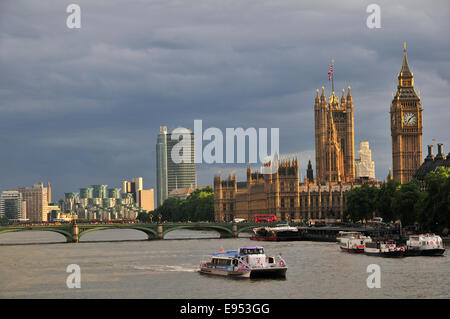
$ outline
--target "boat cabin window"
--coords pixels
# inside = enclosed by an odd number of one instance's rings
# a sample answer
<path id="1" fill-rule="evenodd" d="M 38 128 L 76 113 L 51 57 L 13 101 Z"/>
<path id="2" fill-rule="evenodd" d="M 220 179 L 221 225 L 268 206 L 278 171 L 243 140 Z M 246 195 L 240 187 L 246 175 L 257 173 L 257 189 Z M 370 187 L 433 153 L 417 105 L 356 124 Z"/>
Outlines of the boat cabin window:
<path id="1" fill-rule="evenodd" d="M 217 258 L 213 258 L 212 260 L 212 264 L 218 265 L 225 266 L 231 265 L 232 261 L 231 259 Z"/>
<path id="2" fill-rule="evenodd" d="M 250 254 L 264 254 L 264 249 L 262 248 L 243 248 L 240 250 L 241 254 L 249 255 Z"/>

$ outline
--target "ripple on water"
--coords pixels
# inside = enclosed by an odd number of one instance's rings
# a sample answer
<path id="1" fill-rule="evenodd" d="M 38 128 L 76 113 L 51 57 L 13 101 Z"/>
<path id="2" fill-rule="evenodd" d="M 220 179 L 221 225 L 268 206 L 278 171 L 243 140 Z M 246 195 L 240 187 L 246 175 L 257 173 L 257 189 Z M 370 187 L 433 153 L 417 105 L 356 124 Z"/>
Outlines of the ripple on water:
<path id="1" fill-rule="evenodd" d="M 341 253 L 337 244 L 314 242 L 287 242 L 283 243 L 269 242 L 260 243 L 269 255 L 281 253 L 289 266 L 286 280 L 232 280 L 225 278 L 198 274 L 199 261 L 206 255 L 219 250 L 232 250 L 255 243 L 247 238 L 208 239 L 195 237 L 199 234 L 183 229 L 176 235 L 189 237 L 190 240 L 133 241 L 94 242 L 75 244 L 0 245 L 0 288 L 0 298 L 53 298 L 57 296 L 61 298 L 337 298 L 449 298 L 450 276 L 450 258 L 446 255 L 440 258 L 414 257 L 399 259 L 388 259 Z M 66 288 L 66 267 L 70 264 L 78 264 L 81 268 L 82 288 L 77 290 Z M 366 282 L 368 264 L 380 264 L 382 288 L 378 289 L 369 289 Z M 23 232 L 27 239 L 36 242 L 48 239 L 48 235 L 61 235 L 45 232 Z M 135 234 L 120 231 L 114 233 L 114 240 L 134 239 Z M 98 231 L 98 236 L 104 236 Z"/>

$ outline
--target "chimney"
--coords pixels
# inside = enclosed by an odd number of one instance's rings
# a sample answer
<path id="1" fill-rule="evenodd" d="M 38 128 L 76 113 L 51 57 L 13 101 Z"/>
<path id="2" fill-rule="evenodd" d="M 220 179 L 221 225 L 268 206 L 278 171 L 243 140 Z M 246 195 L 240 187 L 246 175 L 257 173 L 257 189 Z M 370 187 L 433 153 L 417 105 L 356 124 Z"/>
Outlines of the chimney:
<path id="1" fill-rule="evenodd" d="M 445 160 L 445 156 L 443 152 L 443 145 L 444 144 L 440 143 L 438 145 L 438 152 L 434 160 L 436 161 L 439 160 Z"/>
<path id="2" fill-rule="evenodd" d="M 428 149 L 428 156 L 427 154 L 426 160 L 433 160 L 434 158 L 433 149 L 433 145 L 427 145 Z"/>
<path id="3" fill-rule="evenodd" d="M 443 156 L 443 145 L 444 144 L 440 143 L 438 145 L 438 154 L 439 156 Z"/>

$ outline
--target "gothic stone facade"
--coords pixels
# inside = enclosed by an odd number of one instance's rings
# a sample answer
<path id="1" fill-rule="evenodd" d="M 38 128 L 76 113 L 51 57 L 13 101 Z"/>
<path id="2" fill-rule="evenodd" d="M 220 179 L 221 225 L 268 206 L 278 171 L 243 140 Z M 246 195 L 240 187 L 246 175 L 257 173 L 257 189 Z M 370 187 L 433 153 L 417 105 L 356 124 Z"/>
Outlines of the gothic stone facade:
<path id="1" fill-rule="evenodd" d="M 345 183 L 333 183 L 323 184 L 312 182 L 307 178 L 301 184 L 299 177 L 298 159 L 282 162 L 277 172 L 273 174 L 262 174 L 258 172 L 252 172 L 251 168 L 247 167 L 247 182 L 237 182 L 236 176 L 232 175 L 225 179 L 218 175 L 214 179 L 214 208 L 216 221 L 230 221 L 234 218 L 243 218 L 249 221 L 253 221 L 256 215 L 276 215 L 278 221 L 291 220 L 300 220 L 341 219 L 344 213 L 346 193 L 353 187 L 359 187 L 361 184 Z"/>
<path id="2" fill-rule="evenodd" d="M 318 89 L 316 93 L 314 110 L 315 116 L 315 138 L 316 160 L 316 177 L 319 182 L 351 182 L 354 178 L 355 173 L 354 162 L 354 128 L 353 101 L 349 86 L 347 95 L 346 97 L 343 89 L 340 101 L 333 91 L 327 102 L 323 86 L 320 97 Z"/>
<path id="3" fill-rule="evenodd" d="M 422 110 L 422 106 L 420 98 L 415 91 L 413 74 L 408 65 L 406 54 L 406 46 L 405 44 L 401 71 L 398 76 L 398 82 L 397 91 L 392 101 L 390 109 L 391 123 L 392 150 L 393 168 L 393 177 L 400 182 L 404 183 L 412 180 L 413 176 L 422 163 L 422 131 L 423 127 Z"/>

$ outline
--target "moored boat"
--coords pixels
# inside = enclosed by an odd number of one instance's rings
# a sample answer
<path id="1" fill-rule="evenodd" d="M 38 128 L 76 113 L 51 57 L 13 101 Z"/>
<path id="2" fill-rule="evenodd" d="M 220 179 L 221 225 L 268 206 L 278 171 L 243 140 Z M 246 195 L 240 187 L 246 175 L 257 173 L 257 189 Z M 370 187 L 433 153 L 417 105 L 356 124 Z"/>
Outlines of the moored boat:
<path id="1" fill-rule="evenodd" d="M 274 227 L 258 227 L 253 229 L 254 235 L 250 238 L 251 240 L 266 241 L 294 241 L 301 240 L 301 234 L 300 230 L 296 227 L 289 226 L 288 224 L 279 224 Z"/>
<path id="2" fill-rule="evenodd" d="M 207 261 L 202 261 L 200 265 L 200 272 L 204 274 L 244 278 L 269 277 L 279 277 L 284 278 L 288 267 L 284 259 L 280 256 L 266 256 L 264 252 L 264 248 L 259 246 L 248 246 L 242 248 L 238 251 L 219 252 L 210 256 Z"/>
<path id="3" fill-rule="evenodd" d="M 407 256 L 439 256 L 444 254 L 445 250 L 443 241 L 441 237 L 437 235 L 430 233 L 432 234 L 423 234 L 413 235 L 409 236 L 409 238 L 406 243 L 407 248 L 405 254 Z"/>
<path id="4" fill-rule="evenodd" d="M 337 238 L 339 242 L 340 249 L 343 251 L 353 253 L 363 253 L 366 243 L 373 241 L 369 236 L 365 236 L 359 232 L 346 232 L 342 231 L 338 234 Z"/>
<path id="5" fill-rule="evenodd" d="M 389 257 L 404 257 L 405 251 L 406 251 L 406 247 L 402 245 L 398 245 L 392 241 L 377 241 L 373 242 L 368 242 L 365 244 L 364 253 L 366 255 L 372 256 Z"/>

